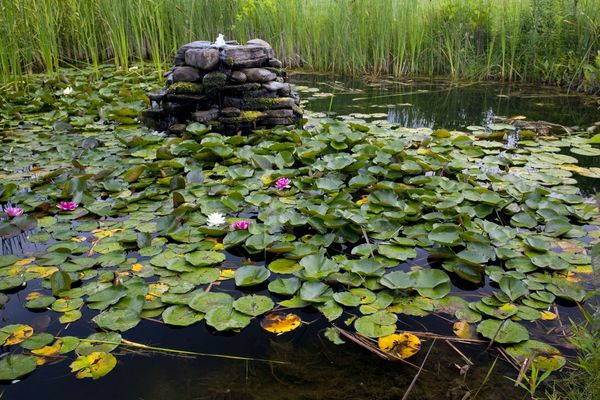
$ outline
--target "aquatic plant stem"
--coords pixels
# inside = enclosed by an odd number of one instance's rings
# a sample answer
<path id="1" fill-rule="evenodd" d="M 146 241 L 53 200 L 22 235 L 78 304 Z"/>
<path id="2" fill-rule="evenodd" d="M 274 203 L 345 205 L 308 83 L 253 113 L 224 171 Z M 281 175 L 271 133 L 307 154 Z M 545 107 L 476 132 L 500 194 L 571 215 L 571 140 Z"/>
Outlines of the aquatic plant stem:
<path id="1" fill-rule="evenodd" d="M 475 400 L 478 394 L 483 387 L 487 382 L 493 370 L 494 369 L 498 359 L 498 357 L 497 356 L 494 360 L 483 381 L 471 399 L 474 400 Z"/>
<path id="2" fill-rule="evenodd" d="M 419 369 L 413 378 L 413 379 L 410 384 L 403 396 L 401 400 L 407 400 L 410 393 L 416 382 L 422 371 L 425 364 L 434 345 L 436 341 L 436 339 L 434 338 L 419 368 Z"/>
<path id="3" fill-rule="evenodd" d="M 209 357 L 248 361 L 256 361 L 280 364 L 289 364 L 289 362 L 274 360 L 229 355 L 221 354 L 197 352 L 159 347 L 150 346 L 124 339 L 120 342 L 86 339 L 80 339 L 81 342 L 96 343 L 115 345 L 123 345 L 140 349 L 153 351 L 170 353 L 183 355 L 187 355 Z"/>

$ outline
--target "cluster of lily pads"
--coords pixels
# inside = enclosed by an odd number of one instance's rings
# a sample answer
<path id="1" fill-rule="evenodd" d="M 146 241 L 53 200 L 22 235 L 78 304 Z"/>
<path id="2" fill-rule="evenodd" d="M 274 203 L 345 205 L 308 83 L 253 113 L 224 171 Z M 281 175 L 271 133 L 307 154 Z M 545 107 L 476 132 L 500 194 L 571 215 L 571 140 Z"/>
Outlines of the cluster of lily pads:
<path id="1" fill-rule="evenodd" d="M 35 90 L 3 93 L 1 158 L 7 167 L 0 177 L 0 201 L 10 204 L 0 225 L 0 235 L 7 243 L 25 232 L 28 242 L 43 245 L 40 252 L 0 255 L 0 289 L 2 302 L 19 300 L 12 293 L 33 285 L 22 307 L 58 312 L 60 322 L 67 325 L 81 318 L 83 307 L 96 313 L 92 320 L 102 332 L 87 338 L 57 337 L 30 329 L 26 322 L 0 327 L 0 340 L 12 353 L 0 360 L 0 379 L 17 379 L 48 359 L 74 350 L 79 357 L 70 365 L 78 377 L 100 378 L 117 364 L 110 352 L 122 342 L 122 333 L 137 326 L 142 318 L 161 318 L 166 325 L 187 326 L 203 322 L 215 331 L 240 330 L 259 319 L 276 334 L 298 327 L 299 321 L 288 309 L 314 306 L 332 323 L 352 325 L 359 334 L 372 338 L 397 337 L 398 319 L 441 312 L 506 348 L 516 359 L 533 358 L 541 368 L 558 369 L 565 362 L 556 348 L 530 338 L 528 321 L 554 320 L 555 299 L 579 303 L 596 294 L 580 282 L 591 270 L 589 243 L 598 237 L 596 204 L 581 195 L 572 174 L 588 169 L 577 166 L 577 159 L 565 153 L 571 148 L 593 154 L 596 150 L 585 135 L 538 137 L 523 131 L 517 145 L 506 149 L 505 138 L 513 126 L 475 127 L 467 132 L 403 128 L 385 121 L 309 117 L 303 129 L 260 130 L 246 136 L 224 136 L 199 123 L 190 123 L 181 138 L 141 128 L 134 117 L 146 106 L 143 95 L 153 80 L 135 72 L 90 82 L 82 75 L 73 75 L 68 85 L 56 79 Z M 480 286 L 491 282 L 493 290 L 474 302 L 452 293 L 452 281 Z M 226 254 L 242 257 L 241 265 L 232 265 Z M 326 335 L 335 341 L 340 341 L 333 330 Z"/>

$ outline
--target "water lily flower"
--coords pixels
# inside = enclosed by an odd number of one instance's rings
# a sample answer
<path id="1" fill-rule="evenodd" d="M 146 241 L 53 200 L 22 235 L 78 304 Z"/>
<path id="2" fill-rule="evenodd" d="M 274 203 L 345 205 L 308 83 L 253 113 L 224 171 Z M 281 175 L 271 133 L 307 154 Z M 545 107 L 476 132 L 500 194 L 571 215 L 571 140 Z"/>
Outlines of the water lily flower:
<path id="1" fill-rule="evenodd" d="M 8 217 L 13 218 L 22 215 L 24 210 L 22 208 L 18 207 L 6 207 L 4 211 Z"/>
<path id="2" fill-rule="evenodd" d="M 78 204 L 74 202 L 66 201 L 62 201 L 58 203 L 57 208 L 63 211 L 71 211 L 75 210 L 78 206 Z"/>
<path id="3" fill-rule="evenodd" d="M 214 212 L 208 215 L 207 226 L 212 227 L 219 226 L 225 224 L 225 218 L 223 214 L 218 212 Z"/>
<path id="4" fill-rule="evenodd" d="M 72 87 L 70 86 L 66 86 L 68 87 L 64 89 L 62 93 L 64 94 L 62 95 L 68 95 L 72 93 L 73 91 Z"/>
<path id="5" fill-rule="evenodd" d="M 285 177 L 278 178 L 275 184 L 275 187 L 280 190 L 287 189 L 289 189 L 291 184 L 291 180 L 290 179 Z"/>
<path id="6" fill-rule="evenodd" d="M 243 220 L 241 221 L 237 221 L 231 224 L 230 227 L 233 230 L 247 230 L 251 224 L 253 222 L 249 221 Z"/>

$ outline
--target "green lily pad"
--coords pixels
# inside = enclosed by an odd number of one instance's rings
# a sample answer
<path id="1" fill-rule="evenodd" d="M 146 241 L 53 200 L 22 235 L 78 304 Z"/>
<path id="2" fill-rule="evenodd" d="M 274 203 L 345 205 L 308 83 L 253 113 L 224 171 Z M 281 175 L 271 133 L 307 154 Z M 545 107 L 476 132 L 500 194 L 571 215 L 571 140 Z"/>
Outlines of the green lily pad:
<path id="1" fill-rule="evenodd" d="M 273 301 L 269 297 L 260 295 L 247 295 L 249 296 L 244 296 L 237 299 L 233 302 L 233 308 L 238 311 L 245 314 L 255 317 L 264 313 L 271 310 L 274 306 Z"/>
<path id="2" fill-rule="evenodd" d="M 268 289 L 270 292 L 283 295 L 293 295 L 297 292 L 301 285 L 301 280 L 295 277 L 289 278 L 278 278 L 268 284 Z"/>
<path id="3" fill-rule="evenodd" d="M 241 287 L 248 286 L 252 286 L 257 285 L 267 280 L 271 273 L 269 270 L 261 266 L 255 266 L 252 265 L 248 266 L 244 266 L 236 269 L 234 278 L 236 285 Z"/>
<path id="4" fill-rule="evenodd" d="M 212 327 L 219 331 L 222 331 L 234 329 L 242 329 L 251 323 L 251 317 L 247 315 L 232 309 L 229 305 L 229 307 L 222 307 L 214 308 L 205 315 L 207 325 Z"/>
<path id="5" fill-rule="evenodd" d="M 566 363 L 565 357 L 561 355 L 560 351 L 551 345 L 535 340 L 528 340 L 515 345 L 506 347 L 505 349 L 508 354 L 515 359 L 520 366 L 527 358 L 532 361 L 538 369 L 554 371 L 563 367 Z"/>
<path id="6" fill-rule="evenodd" d="M 368 337 L 378 338 L 379 337 L 387 336 L 395 332 L 397 318 L 395 314 L 384 312 L 386 311 L 380 311 L 380 312 L 370 315 L 358 318 L 354 323 L 355 329 L 361 334 Z"/>
<path id="7" fill-rule="evenodd" d="M 0 380 L 7 381 L 18 379 L 32 372 L 36 369 L 36 357 L 22 354 L 11 354 L 0 359 Z"/>
<path id="8" fill-rule="evenodd" d="M 529 335 L 527 329 L 518 323 L 508 320 L 498 320 L 488 319 L 488 320 L 481 321 L 477 327 L 477 332 L 483 336 L 498 343 L 506 344 L 507 343 L 518 343 L 529 339 Z"/>
<path id="9" fill-rule="evenodd" d="M 140 318 L 139 313 L 134 310 L 123 309 L 125 310 L 110 310 L 98 315 L 92 319 L 99 327 L 104 329 L 123 332 L 133 328 L 140 322 Z"/>
<path id="10" fill-rule="evenodd" d="M 216 292 L 206 292 L 202 291 L 202 292 L 196 294 L 190 299 L 189 306 L 193 309 L 202 313 L 207 313 L 211 310 L 216 308 L 223 307 L 229 308 L 232 306 L 234 299 L 229 294 Z"/>
<path id="11" fill-rule="evenodd" d="M 225 261 L 226 257 L 224 253 L 213 251 L 196 251 L 185 255 L 185 260 L 191 264 L 197 267 L 203 267 L 211 265 L 218 264 Z"/>
<path id="12" fill-rule="evenodd" d="M 77 354 L 86 355 L 95 352 L 110 352 L 117 348 L 121 344 L 122 338 L 120 334 L 116 332 L 102 332 L 98 333 L 95 333 L 80 341 L 80 342 L 77 346 Z"/>
<path id="13" fill-rule="evenodd" d="M 195 323 L 200 321 L 204 318 L 204 314 L 199 313 L 187 306 L 183 305 L 174 305 L 165 309 L 162 313 L 162 318 L 165 323 L 170 325 L 181 326 L 189 326 Z"/>

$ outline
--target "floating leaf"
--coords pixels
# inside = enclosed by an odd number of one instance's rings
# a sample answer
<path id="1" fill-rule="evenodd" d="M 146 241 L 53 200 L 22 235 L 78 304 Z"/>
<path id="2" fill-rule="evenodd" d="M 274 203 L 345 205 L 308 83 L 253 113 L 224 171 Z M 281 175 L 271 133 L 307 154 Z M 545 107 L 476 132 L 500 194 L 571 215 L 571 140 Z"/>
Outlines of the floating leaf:
<path id="1" fill-rule="evenodd" d="M 251 323 L 251 317 L 235 310 L 230 307 L 218 307 L 207 312 L 205 316 L 207 325 L 212 327 L 219 331 L 222 331 L 234 329 L 240 329 L 245 327 Z"/>
<path id="2" fill-rule="evenodd" d="M 358 318 L 354 323 L 357 332 L 365 336 L 377 338 L 393 334 L 396 328 L 397 315 L 383 311 L 381 311 L 374 314 Z"/>
<path id="3" fill-rule="evenodd" d="M 9 381 L 18 379 L 32 372 L 36 369 L 36 357 L 22 354 L 10 354 L 0 359 L 0 381 Z"/>
<path id="4" fill-rule="evenodd" d="M 185 255 L 185 260 L 191 264 L 197 267 L 202 267 L 217 264 L 225 261 L 226 257 L 223 253 L 214 251 L 196 251 Z"/>
<path id="5" fill-rule="evenodd" d="M 126 331 L 136 326 L 140 321 L 139 313 L 134 310 L 130 310 L 126 309 L 122 310 L 114 310 L 113 309 L 98 315 L 92 319 L 100 328 L 116 331 Z"/>
<path id="6" fill-rule="evenodd" d="M 460 320 L 453 324 L 453 331 L 456 336 L 463 339 L 473 339 L 477 336 L 475 330 L 473 327 L 468 321 L 464 320 Z"/>
<path id="7" fill-rule="evenodd" d="M 401 359 L 405 359 L 410 357 L 417 353 L 420 350 L 421 342 L 419 338 L 413 334 L 405 332 L 398 334 L 393 334 L 378 338 L 378 345 L 381 350 L 394 355 Z"/>
<path id="8" fill-rule="evenodd" d="M 279 313 L 271 313 L 265 316 L 261 323 L 261 327 L 265 330 L 269 332 L 279 334 L 287 332 L 294 330 L 300 326 L 302 321 L 301 321 L 300 317 L 295 314 L 291 313 Z"/>
<path id="9" fill-rule="evenodd" d="M 345 342 L 341 337 L 338 331 L 333 327 L 330 327 L 326 329 L 324 334 L 326 338 L 330 340 L 333 344 L 340 345 L 345 343 Z"/>
<path id="10" fill-rule="evenodd" d="M 74 372 L 77 379 L 89 378 L 98 379 L 106 375 L 116 366 L 117 360 L 112 354 L 103 352 L 93 352 L 87 355 L 80 356 L 70 364 L 71 372 Z"/>
<path id="11" fill-rule="evenodd" d="M 28 325 L 18 324 L 12 324 L 0 328 L 0 340 L 4 346 L 8 346 L 18 344 L 22 342 L 33 335 L 34 331 L 32 327 Z"/>
<path id="12" fill-rule="evenodd" d="M 290 278 L 278 278 L 273 281 L 269 283 L 268 288 L 270 292 L 283 295 L 293 295 L 297 292 L 301 285 L 301 280 L 295 277 Z"/>
<path id="13" fill-rule="evenodd" d="M 91 354 L 93 352 L 111 352 L 119 346 L 122 340 L 122 338 L 120 334 L 116 332 L 98 332 L 100 333 L 95 333 L 80 341 L 76 348 L 78 354 L 85 355 Z M 67 337 L 63 337 L 63 345 L 71 344 L 75 340 L 69 339 L 67 342 Z"/>
<path id="14" fill-rule="evenodd" d="M 235 273 L 235 281 L 236 285 L 241 287 L 248 286 L 253 286 L 261 283 L 267 280 L 272 272 L 261 266 L 254 266 L 250 265 L 238 268 Z"/>
<path id="15" fill-rule="evenodd" d="M 518 343 L 529 339 L 529 335 L 527 329 L 515 322 L 508 320 L 497 320 L 490 319 L 480 322 L 477 328 L 477 332 L 483 336 L 498 343 Z"/>
<path id="16" fill-rule="evenodd" d="M 239 298 L 233 302 L 233 308 L 238 311 L 255 317 L 269 311 L 273 308 L 274 304 L 272 300 L 268 297 L 260 295 L 250 295 L 248 296 L 244 296 Z"/>
<path id="17" fill-rule="evenodd" d="M 560 351 L 554 347 L 548 344 L 534 340 L 528 340 L 513 346 L 509 346 L 505 348 L 506 352 L 520 365 L 524 363 L 526 359 L 531 361 L 538 369 L 554 371 L 563 367 L 566 363 L 565 357 L 561 355 Z"/>
<path id="18" fill-rule="evenodd" d="M 212 292 L 201 292 L 193 296 L 188 305 L 193 309 L 202 313 L 206 313 L 213 309 L 221 307 L 230 308 L 232 305 L 234 300 L 233 297 L 228 294 L 224 293 Z"/>
<path id="19" fill-rule="evenodd" d="M 181 326 L 188 326 L 200 321 L 204 318 L 204 314 L 195 311 L 189 307 L 184 305 L 176 305 L 168 307 L 164 310 L 162 314 L 162 318 L 165 323 L 170 325 Z"/>

